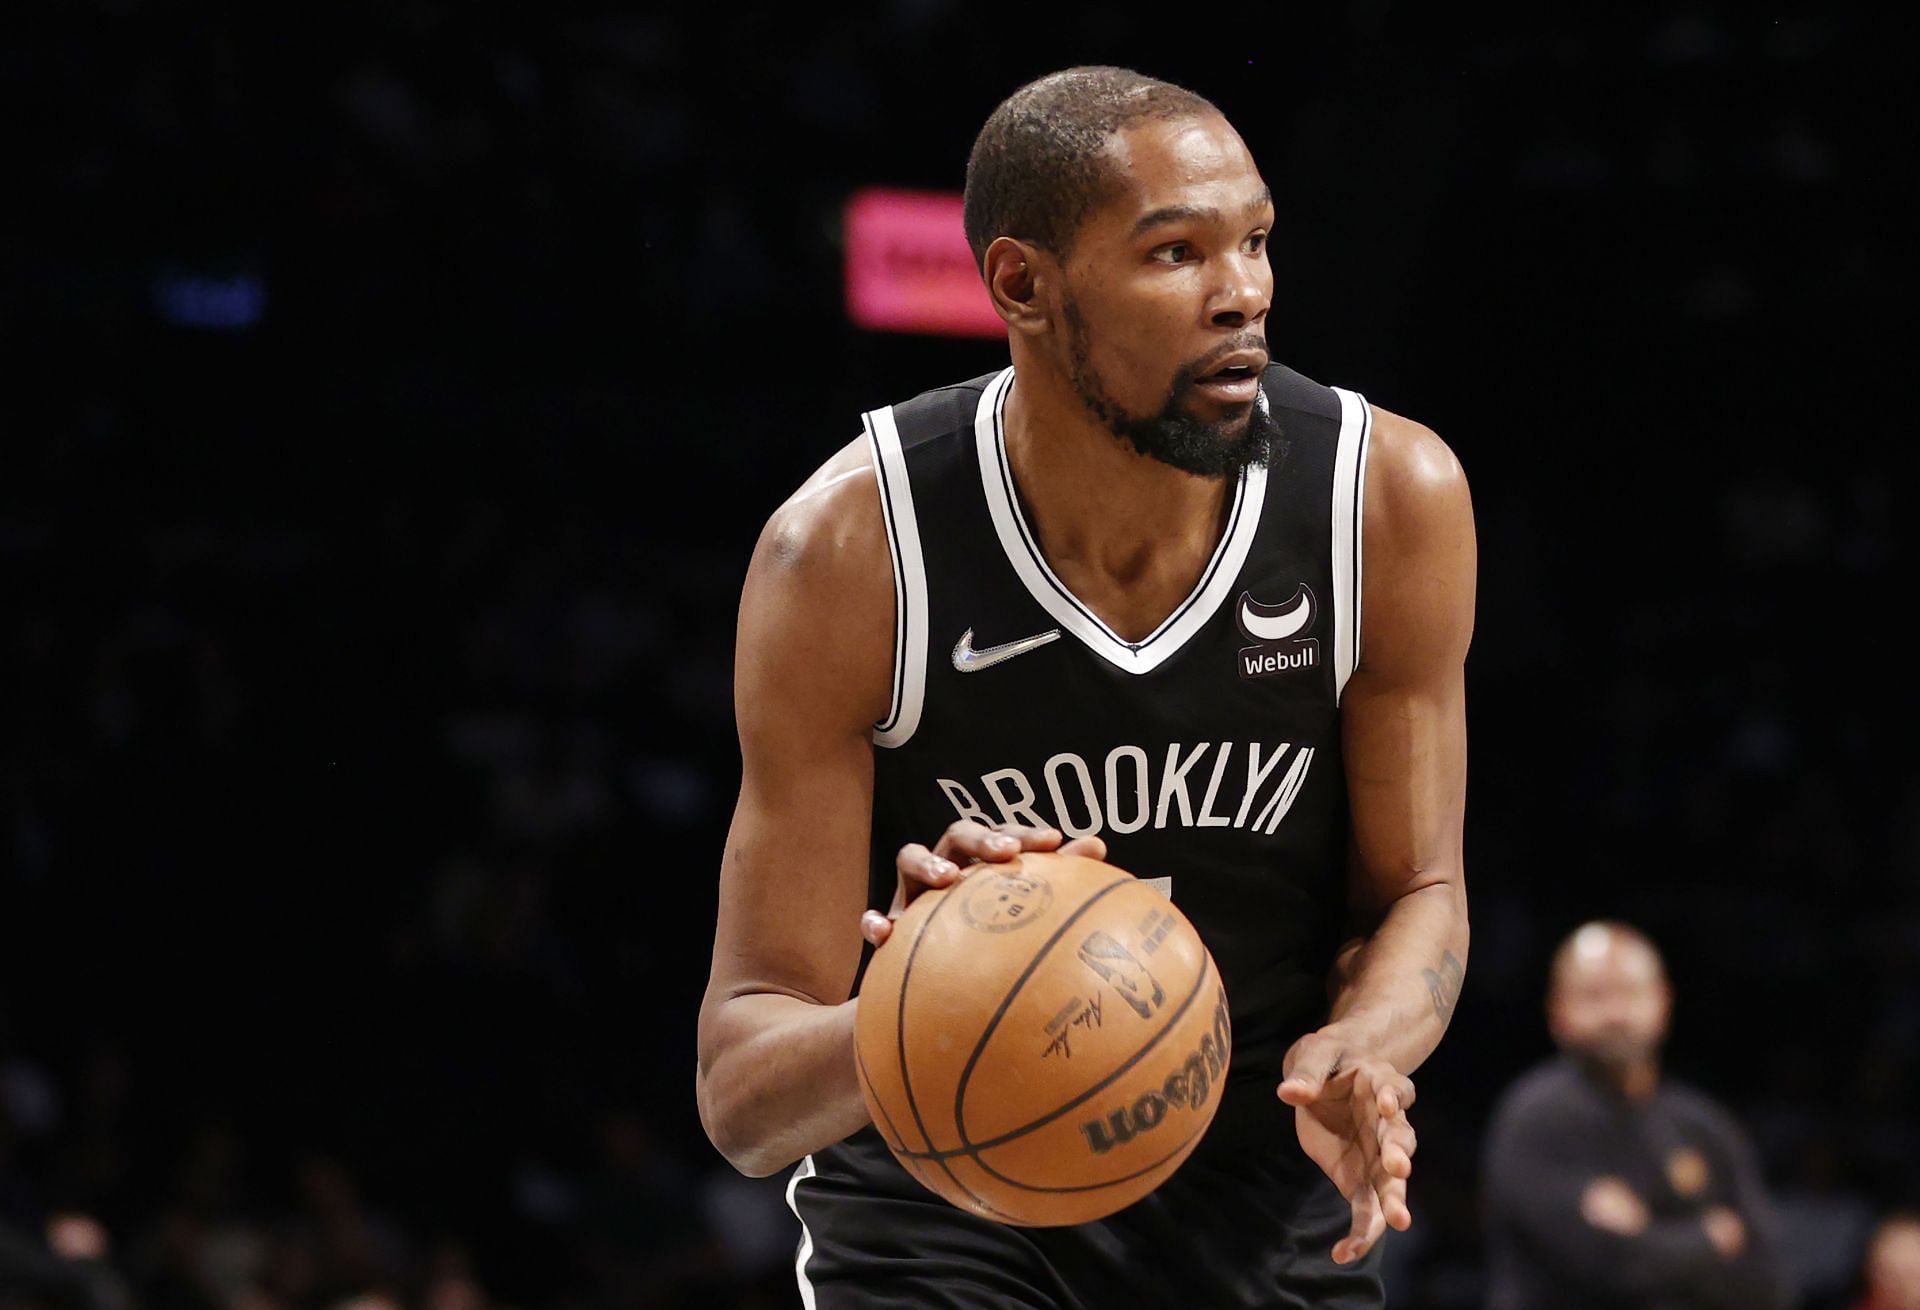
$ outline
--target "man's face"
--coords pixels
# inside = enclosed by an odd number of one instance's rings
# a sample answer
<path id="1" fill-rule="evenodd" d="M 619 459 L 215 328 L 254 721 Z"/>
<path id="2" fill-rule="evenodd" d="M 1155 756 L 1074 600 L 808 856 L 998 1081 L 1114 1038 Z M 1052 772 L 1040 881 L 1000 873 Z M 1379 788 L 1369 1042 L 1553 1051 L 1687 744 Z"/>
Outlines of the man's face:
<path id="1" fill-rule="evenodd" d="M 1643 941 L 1591 928 L 1580 935 L 1561 958 L 1549 1002 L 1549 1023 L 1556 1042 L 1564 1049 L 1614 1067 L 1652 1058 L 1665 1039 L 1670 1011 L 1670 993 L 1657 955 Z"/>
<path id="2" fill-rule="evenodd" d="M 1279 437 L 1277 425 L 1256 405 L 1259 372 L 1266 362 L 1265 324 L 1273 290 L 1265 243 L 1274 218 L 1270 195 L 1242 141 L 1222 117 L 1144 122 L 1111 138 L 1108 164 L 1119 181 L 1119 194 L 1082 222 L 1063 268 L 1064 367 L 1091 414 L 1146 454 L 1202 476 L 1225 476 L 1266 459 Z"/>

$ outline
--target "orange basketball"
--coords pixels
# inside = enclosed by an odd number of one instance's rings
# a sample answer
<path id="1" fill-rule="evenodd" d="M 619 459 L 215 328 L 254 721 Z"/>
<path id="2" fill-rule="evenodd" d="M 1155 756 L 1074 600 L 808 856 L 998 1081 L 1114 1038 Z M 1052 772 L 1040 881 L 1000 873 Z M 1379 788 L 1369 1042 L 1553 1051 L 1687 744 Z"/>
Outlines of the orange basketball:
<path id="1" fill-rule="evenodd" d="M 1190 922 L 1157 889 L 1110 865 L 1081 857 L 1030 852 L 1009 863 L 975 866 L 949 888 L 924 893 L 903 913 L 865 973 L 855 1020 L 860 1081 L 875 1126 L 907 1171 L 932 1191 L 965 1210 L 1003 1223 L 1040 1226 L 1080 1223 L 1109 1214 L 1145 1196 L 1172 1175 L 1197 1145 L 1215 1113 L 1229 1058 L 1230 1032 L 1226 994 L 1213 961 Z"/>

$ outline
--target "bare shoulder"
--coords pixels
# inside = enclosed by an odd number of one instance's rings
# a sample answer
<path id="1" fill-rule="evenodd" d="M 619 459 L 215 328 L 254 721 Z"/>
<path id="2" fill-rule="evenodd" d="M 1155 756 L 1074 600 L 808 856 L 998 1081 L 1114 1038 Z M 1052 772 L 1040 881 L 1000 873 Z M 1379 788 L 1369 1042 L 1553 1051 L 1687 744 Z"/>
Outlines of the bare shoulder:
<path id="1" fill-rule="evenodd" d="M 1361 673 L 1409 682 L 1459 667 L 1471 639 L 1476 588 L 1477 548 L 1470 495 L 1464 471 L 1449 446 L 1427 426 L 1376 407 L 1366 470 L 1363 551 Z"/>
<path id="2" fill-rule="evenodd" d="M 1416 544 L 1430 532 L 1471 531 L 1471 503 L 1465 472 L 1453 451 L 1430 427 L 1373 405 L 1374 424 L 1369 446 L 1366 491 L 1366 528 L 1369 548 L 1378 536 L 1385 547 L 1397 543 Z"/>
<path id="3" fill-rule="evenodd" d="M 749 579 L 750 592 L 756 582 L 783 590 L 798 588 L 809 592 L 846 593 L 845 599 L 858 602 L 882 590 L 891 597 L 891 569 L 878 484 L 864 439 L 856 439 L 830 457 L 770 516 L 757 543 Z"/>
<path id="4" fill-rule="evenodd" d="M 891 693 L 894 615 L 893 576 L 879 489 L 865 440 L 855 439 L 825 462 L 770 516 L 755 547 L 742 596 L 736 669 L 737 691 L 773 684 L 791 693 L 797 683 L 814 682 L 834 700 L 851 703 L 853 716 L 866 724 L 885 717 Z"/>

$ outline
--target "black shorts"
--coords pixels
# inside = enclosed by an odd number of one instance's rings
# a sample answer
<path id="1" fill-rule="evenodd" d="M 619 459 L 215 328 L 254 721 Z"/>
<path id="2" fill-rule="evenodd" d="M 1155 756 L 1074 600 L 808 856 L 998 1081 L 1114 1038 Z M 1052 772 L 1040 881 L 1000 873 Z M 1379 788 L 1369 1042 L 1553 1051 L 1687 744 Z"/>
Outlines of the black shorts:
<path id="1" fill-rule="evenodd" d="M 1277 1152 L 1196 1154 L 1170 1180 L 1141 1201 L 1101 1221 L 1061 1228 L 1017 1228 L 974 1217 L 926 1191 L 900 1167 L 870 1128 L 802 1162 L 788 1195 L 804 1227 L 799 1264 L 803 1300 L 810 1310 L 1092 1310 L 1256 1307 L 1295 1310 L 1374 1310 L 1383 1305 L 1379 1248 L 1346 1267 L 1333 1264 L 1330 1252 L 1351 1225 L 1349 1205 L 1292 1143 L 1290 1157 Z"/>

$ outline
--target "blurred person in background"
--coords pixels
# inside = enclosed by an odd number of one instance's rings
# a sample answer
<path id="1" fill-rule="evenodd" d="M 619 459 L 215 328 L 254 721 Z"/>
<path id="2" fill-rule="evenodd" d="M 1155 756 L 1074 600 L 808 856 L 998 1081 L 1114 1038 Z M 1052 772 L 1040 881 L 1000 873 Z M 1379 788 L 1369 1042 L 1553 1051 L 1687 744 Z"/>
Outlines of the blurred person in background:
<path id="1" fill-rule="evenodd" d="M 1865 1291 L 1853 1310 L 1920 1310 L 1920 1212 L 1901 1212 L 1888 1217 L 1879 1224 L 1868 1247 L 1864 1271 Z"/>
<path id="2" fill-rule="evenodd" d="M 43 1307 L 80 1310 L 129 1310 L 134 1303 L 124 1280 L 108 1262 L 110 1241 L 104 1227 L 89 1215 L 61 1212 L 48 1218 L 43 1244 L 0 1222 L 0 1307 Z"/>
<path id="3" fill-rule="evenodd" d="M 1725 1110 L 1698 1091 L 1662 1077 L 1660 1061 L 1673 1001 L 1661 957 L 1647 937 L 1623 923 L 1595 922 L 1581 927 L 1562 944 L 1553 961 L 1547 1006 L 1550 1029 L 1562 1055 L 1522 1076 L 1494 1109 L 1486 1142 L 1483 1181 L 1491 1310 L 1767 1310 L 1792 1304 L 1776 1251 L 1769 1202 L 1748 1136 Z"/>

